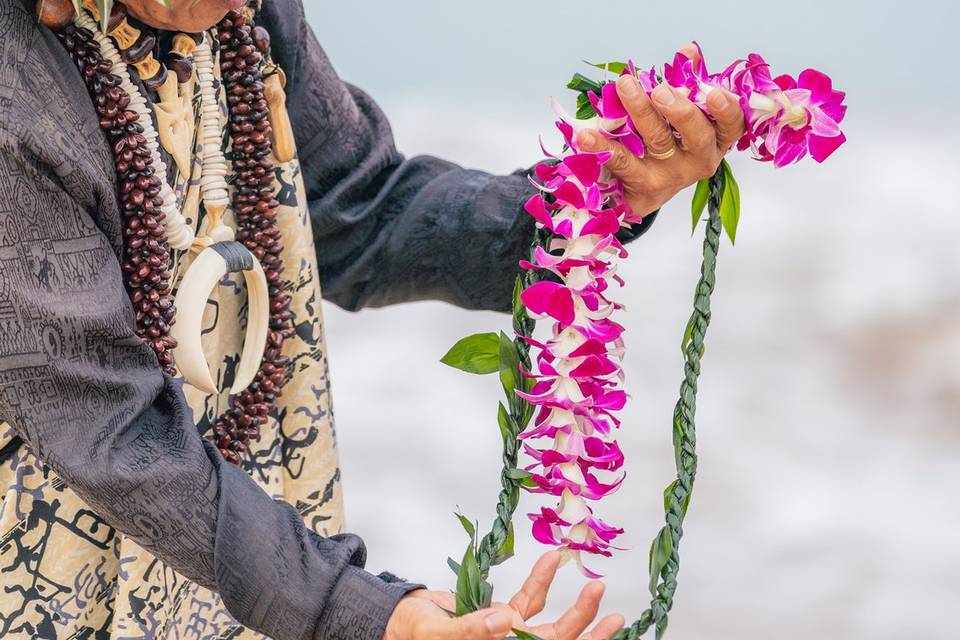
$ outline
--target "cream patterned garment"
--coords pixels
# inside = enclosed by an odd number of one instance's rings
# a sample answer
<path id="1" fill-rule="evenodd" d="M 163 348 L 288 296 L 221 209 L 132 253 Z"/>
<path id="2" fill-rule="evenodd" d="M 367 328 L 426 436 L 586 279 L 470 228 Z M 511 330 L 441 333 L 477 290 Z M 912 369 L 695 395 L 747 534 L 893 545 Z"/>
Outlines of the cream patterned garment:
<path id="1" fill-rule="evenodd" d="M 4 495 L 0 510 L 0 567 L 4 567 L 0 619 L 15 623 L 6 629 L 4 640 L 23 638 L 63 639 L 78 638 L 201 640 L 265 637 L 239 625 L 226 610 L 217 594 L 190 582 L 106 524 L 23 445 L 0 469 Z M 284 279 L 292 299 L 296 335 L 284 342 L 284 351 L 292 361 L 276 415 L 262 429 L 260 442 L 253 443 L 243 468 L 271 495 L 294 505 L 314 532 L 327 537 L 343 530 L 343 507 L 321 311 L 321 292 L 305 189 L 297 158 L 279 165 L 275 184 L 280 204 L 278 218 L 283 238 Z M 230 274 L 207 302 L 203 324 L 203 346 L 220 389 L 229 389 L 243 345 L 246 298 L 242 275 Z M 190 223 L 197 229 L 204 223 L 200 198 L 201 153 L 196 145 L 191 178 L 177 177 L 176 191 Z M 183 390 L 203 433 L 226 408 L 229 394 L 209 396 L 186 384 Z M 185 251 L 175 256 L 175 283 L 179 281 L 193 257 Z M 199 119 L 199 92 L 194 95 L 194 116 Z M 229 211 L 224 222 L 236 228 Z M 221 111 L 226 115 L 226 105 L 220 90 Z M 0 434 L 11 431 L 3 423 Z"/>

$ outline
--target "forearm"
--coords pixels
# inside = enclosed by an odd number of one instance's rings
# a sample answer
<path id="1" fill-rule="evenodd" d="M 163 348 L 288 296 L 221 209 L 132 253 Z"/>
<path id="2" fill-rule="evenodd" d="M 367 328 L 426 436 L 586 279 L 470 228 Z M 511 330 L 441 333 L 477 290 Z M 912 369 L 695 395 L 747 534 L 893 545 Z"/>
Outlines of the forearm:
<path id="1" fill-rule="evenodd" d="M 197 432 L 190 413 L 176 382 L 158 374 L 156 380 L 128 374 L 109 383 L 87 379 L 76 363 L 57 368 L 50 404 L 31 404 L 12 414 L 6 406 L 2 416 L 16 426 L 22 438 L 100 517 L 186 577 L 219 593 L 231 614 L 243 624 L 280 640 L 335 639 L 380 640 L 388 616 L 407 586 L 390 585 L 360 570 L 366 557 L 362 542 L 352 534 L 323 539 L 306 528 L 300 515 L 289 505 L 271 499 L 243 470 L 229 464 Z M 85 388 L 84 398 L 125 396 L 131 400 L 105 410 L 98 419 L 77 419 L 85 407 L 62 396 Z M 0 379 L 4 395 L 23 397 L 23 388 L 6 372 Z M 156 399 L 141 401 L 156 392 Z"/>
<path id="2" fill-rule="evenodd" d="M 380 640 L 388 615 L 407 587 L 387 584 L 361 571 L 366 555 L 361 539 L 351 535 L 323 538 L 308 530 L 297 510 L 271 498 L 242 469 L 228 464 L 197 430 L 192 412 L 177 381 L 161 373 L 155 354 L 134 332 L 134 312 L 123 286 L 120 265 L 110 244 L 72 194 L 62 191 L 52 172 L 11 135 L 0 128 L 0 164 L 16 176 L 30 209 L 22 210 L 13 194 L 0 192 L 0 228 L 10 228 L 16 217 L 27 216 L 39 221 L 34 235 L 15 246 L 0 246 L 0 306 L 7 310 L 3 319 L 8 338 L 0 342 L 0 420 L 9 423 L 30 449 L 105 521 L 184 576 L 219 593 L 229 611 L 241 623 L 280 640 Z M 48 256 L 56 269 L 52 277 L 38 277 L 21 256 Z M 83 255 L 83 260 L 64 261 L 65 256 Z"/>
<path id="3" fill-rule="evenodd" d="M 441 300 L 469 309 L 508 310 L 519 260 L 525 257 L 534 231 L 534 220 L 523 212 L 523 204 L 533 191 L 523 171 L 510 176 L 494 176 L 480 171 L 468 170 L 436 158 L 421 156 L 398 162 L 376 193 L 350 201 L 326 199 L 311 203 L 311 213 L 318 222 L 318 237 L 322 239 L 324 296 L 350 310 L 418 300 Z"/>
<path id="4" fill-rule="evenodd" d="M 306 29 L 290 36 L 297 49 L 279 49 L 276 54 L 288 73 L 288 101 L 306 189 L 324 297 L 349 310 L 427 299 L 446 301 L 468 309 L 509 310 L 514 278 L 533 238 L 534 220 L 523 211 L 523 204 L 535 191 L 524 169 L 506 177 L 466 169 L 429 155 L 406 159 L 396 150 L 387 118 L 367 93 L 340 80 L 312 33 Z M 272 27 L 282 29 L 282 20 L 268 14 Z"/>

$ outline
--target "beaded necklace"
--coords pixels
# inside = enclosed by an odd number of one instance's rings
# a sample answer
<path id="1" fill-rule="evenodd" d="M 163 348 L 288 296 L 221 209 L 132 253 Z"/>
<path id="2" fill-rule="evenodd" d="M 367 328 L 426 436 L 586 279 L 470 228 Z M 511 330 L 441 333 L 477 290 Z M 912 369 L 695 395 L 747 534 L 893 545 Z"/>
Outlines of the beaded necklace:
<path id="1" fill-rule="evenodd" d="M 289 358 L 282 354 L 283 341 L 294 333 L 289 295 L 284 291 L 282 249 L 274 184 L 275 166 L 272 156 L 271 124 L 262 68 L 269 55 L 269 36 L 263 28 L 252 26 L 252 15 L 243 9 L 229 12 L 213 31 L 220 51 L 220 69 L 228 107 L 228 130 L 232 146 L 233 194 L 226 187 L 227 164 L 221 149 L 222 129 L 213 78 L 213 52 L 204 37 L 193 51 L 201 90 L 202 192 L 210 227 L 221 231 L 196 240 L 180 212 L 166 178 L 166 168 L 159 153 L 158 137 L 144 98 L 130 78 L 126 65 L 139 56 L 140 62 L 133 63 L 149 87 L 157 90 L 167 84 L 167 70 L 154 59 L 145 42 L 151 39 L 130 28 L 125 18 L 110 21 L 109 31 L 122 47 L 125 41 L 137 55 L 121 55 L 91 17 L 81 11 L 72 22 L 44 20 L 57 34 L 82 74 L 114 155 L 124 221 L 125 252 L 121 264 L 136 320 L 136 333 L 153 350 L 164 373 L 176 374 L 173 352 L 178 342 L 170 335 L 175 319 L 171 282 L 171 249 L 208 244 L 223 255 L 240 248 L 219 220 L 231 200 L 238 228 L 236 241 L 262 266 L 269 302 L 269 321 L 262 359 L 251 384 L 231 397 L 229 408 L 216 420 L 208 437 L 230 463 L 239 463 L 251 440 L 256 439 L 282 392 Z M 183 52 L 167 58 L 180 80 L 187 74 Z"/>

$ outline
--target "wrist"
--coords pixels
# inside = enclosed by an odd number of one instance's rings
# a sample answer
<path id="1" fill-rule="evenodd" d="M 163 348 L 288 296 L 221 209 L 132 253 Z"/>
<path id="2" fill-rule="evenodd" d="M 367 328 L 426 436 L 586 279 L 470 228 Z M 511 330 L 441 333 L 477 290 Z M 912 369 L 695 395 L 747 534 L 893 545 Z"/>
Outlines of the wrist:
<path id="1" fill-rule="evenodd" d="M 390 581 L 391 576 L 386 580 L 353 566 L 348 566 L 340 577 L 316 627 L 314 640 L 380 640 L 385 637 L 388 623 L 402 598 L 412 591 L 420 589 L 424 586 L 400 581 Z"/>

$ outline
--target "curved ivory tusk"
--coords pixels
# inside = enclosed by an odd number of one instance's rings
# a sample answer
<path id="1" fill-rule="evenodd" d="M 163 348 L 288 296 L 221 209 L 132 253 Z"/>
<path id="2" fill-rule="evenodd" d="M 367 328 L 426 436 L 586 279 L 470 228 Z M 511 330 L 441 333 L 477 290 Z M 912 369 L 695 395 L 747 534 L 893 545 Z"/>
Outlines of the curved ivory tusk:
<path id="1" fill-rule="evenodd" d="M 260 264 L 241 243 L 230 241 L 215 243 L 201 252 L 183 277 L 175 299 L 176 321 L 171 328 L 171 334 L 179 344 L 172 350 L 176 365 L 188 383 L 209 394 L 218 393 L 202 347 L 201 336 L 203 312 L 213 289 L 228 273 L 243 272 L 248 294 L 248 318 L 243 350 L 234 383 L 229 392 L 235 394 L 241 392 L 253 381 L 260 366 L 266 343 L 269 321 L 269 295 L 265 275 Z"/>

